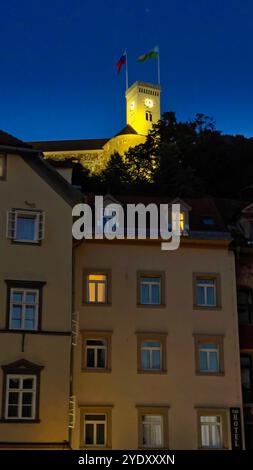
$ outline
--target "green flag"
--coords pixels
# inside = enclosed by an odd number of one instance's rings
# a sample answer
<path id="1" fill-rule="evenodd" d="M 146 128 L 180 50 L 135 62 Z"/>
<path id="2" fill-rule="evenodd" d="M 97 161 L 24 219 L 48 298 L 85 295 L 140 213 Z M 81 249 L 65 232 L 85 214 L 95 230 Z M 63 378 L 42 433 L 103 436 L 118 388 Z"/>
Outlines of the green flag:
<path id="1" fill-rule="evenodd" d="M 140 62 L 144 62 L 149 59 L 154 58 L 158 58 L 159 56 L 159 50 L 158 46 L 157 46 L 152 49 L 152 50 L 147 53 L 140 56 L 139 56 L 137 60 Z"/>

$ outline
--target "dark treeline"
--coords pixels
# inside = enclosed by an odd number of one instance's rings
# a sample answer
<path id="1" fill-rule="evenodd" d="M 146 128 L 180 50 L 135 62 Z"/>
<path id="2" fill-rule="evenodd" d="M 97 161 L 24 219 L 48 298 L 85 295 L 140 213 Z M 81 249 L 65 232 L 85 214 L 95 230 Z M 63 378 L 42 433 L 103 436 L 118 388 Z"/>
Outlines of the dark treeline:
<path id="1" fill-rule="evenodd" d="M 131 149 L 122 157 L 116 153 L 112 155 L 105 169 L 97 176 L 90 175 L 89 171 L 85 169 L 76 173 L 76 183 L 81 184 L 85 192 L 93 192 L 97 194 L 147 194 L 173 196 L 198 197 L 208 194 L 216 197 L 237 198 L 253 197 L 253 138 L 249 139 L 240 135 L 232 136 L 224 135 L 216 129 L 213 119 L 198 113 L 193 121 L 183 122 L 177 121 L 175 113 L 169 112 L 164 114 L 161 120 L 154 126 L 145 143 Z"/>

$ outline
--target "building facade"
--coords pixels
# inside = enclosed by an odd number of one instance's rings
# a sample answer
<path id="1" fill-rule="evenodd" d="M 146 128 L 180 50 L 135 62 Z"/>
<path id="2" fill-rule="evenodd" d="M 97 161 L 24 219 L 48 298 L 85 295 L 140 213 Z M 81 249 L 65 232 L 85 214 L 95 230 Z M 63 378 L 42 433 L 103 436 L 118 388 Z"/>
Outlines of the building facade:
<path id="1" fill-rule="evenodd" d="M 239 427 L 242 410 L 234 254 L 229 248 L 231 239 L 212 201 L 181 201 L 183 239 L 177 251 L 162 251 L 158 241 L 151 240 L 85 241 L 75 247 L 75 309 L 79 314 L 79 333 L 73 353 L 74 361 L 74 387 L 76 420 L 72 436 L 72 446 L 76 449 L 132 449 L 159 448 L 182 449 L 217 448 L 229 449 L 242 447 L 242 436 L 234 428 L 234 417 Z"/>
<path id="2" fill-rule="evenodd" d="M 0 432 L 0 448 L 69 448 L 69 411 L 71 352 L 72 303 L 72 240 L 71 229 L 72 221 L 71 208 L 78 200 L 77 194 L 71 186 L 33 150 L 20 141 L 5 133 L 0 132 L 0 293 L 0 401 L 1 405 Z"/>

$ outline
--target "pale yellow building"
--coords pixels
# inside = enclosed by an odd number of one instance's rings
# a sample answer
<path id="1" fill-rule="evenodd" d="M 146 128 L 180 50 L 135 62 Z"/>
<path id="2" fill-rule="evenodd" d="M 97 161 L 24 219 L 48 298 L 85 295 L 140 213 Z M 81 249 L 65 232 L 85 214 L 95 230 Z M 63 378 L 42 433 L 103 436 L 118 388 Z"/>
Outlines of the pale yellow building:
<path id="1" fill-rule="evenodd" d="M 69 448 L 69 406 L 71 391 L 71 341 L 72 319 L 72 206 L 80 200 L 80 194 L 76 191 L 32 149 L 8 134 L 0 131 L 0 320 L 0 401 L 1 405 L 0 432 L 0 448 Z"/>
<path id="2" fill-rule="evenodd" d="M 213 202 L 209 200 L 180 201 L 185 234 L 177 251 L 161 251 L 160 241 L 143 240 L 121 241 L 94 240 L 78 242 L 75 249 L 75 309 L 79 314 L 79 335 L 73 351 L 74 359 L 74 387 L 76 419 L 72 437 L 72 446 L 76 449 L 132 449 L 159 448 L 182 449 L 217 448 L 228 449 L 240 447 L 242 436 L 235 438 L 233 416 L 241 415 L 242 409 L 234 253 L 229 250 L 230 238 Z M 134 199 L 121 197 L 118 201 L 124 205 Z M 150 203 L 152 198 L 142 198 L 134 202 Z M 170 202 L 164 199 L 152 201 L 159 203 Z"/>

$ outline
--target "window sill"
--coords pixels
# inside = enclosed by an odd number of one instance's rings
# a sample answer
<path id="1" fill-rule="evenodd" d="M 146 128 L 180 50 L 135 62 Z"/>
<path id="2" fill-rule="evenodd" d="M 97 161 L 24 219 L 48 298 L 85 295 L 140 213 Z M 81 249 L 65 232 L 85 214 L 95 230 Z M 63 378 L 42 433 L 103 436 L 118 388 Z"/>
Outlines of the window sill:
<path id="1" fill-rule="evenodd" d="M 219 311 L 222 310 L 222 306 L 205 306 L 193 305 L 193 309 L 196 310 L 215 310 Z"/>
<path id="2" fill-rule="evenodd" d="M 162 303 L 163 304 L 144 304 L 138 303 L 135 305 L 139 308 L 153 308 L 155 309 L 160 308 L 162 309 L 166 307 L 166 304 Z"/>
<path id="3" fill-rule="evenodd" d="M 16 245 L 31 246 L 41 246 L 41 241 L 20 241 L 11 239 L 11 243 Z"/>
<path id="4" fill-rule="evenodd" d="M 110 373 L 112 372 L 111 369 L 99 369 L 93 368 L 95 369 L 89 368 L 82 368 L 81 371 L 83 373 L 97 373 L 101 374 L 106 373 Z"/>
<path id="5" fill-rule="evenodd" d="M 165 375 L 167 374 L 167 370 L 146 370 L 138 369 L 137 372 L 139 374 L 144 374 L 144 375 L 146 374 L 151 375 L 149 374 L 156 375 Z"/>
<path id="6" fill-rule="evenodd" d="M 10 419 L 2 418 L 1 420 L 0 418 L 0 423 L 9 424 L 37 424 L 41 422 L 41 420 L 39 419 L 33 419 L 29 420 L 23 419 Z"/>
<path id="7" fill-rule="evenodd" d="M 112 303 L 110 302 L 91 302 L 83 301 L 82 304 L 83 306 L 94 307 L 111 307 L 112 305 Z"/>
<path id="8" fill-rule="evenodd" d="M 208 377 L 212 376 L 217 377 L 221 377 L 225 376 L 225 372 L 204 372 L 196 371 L 195 374 L 197 376 L 208 376 Z"/>

